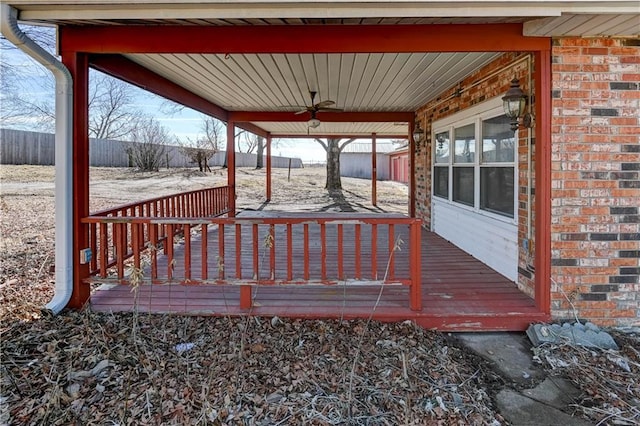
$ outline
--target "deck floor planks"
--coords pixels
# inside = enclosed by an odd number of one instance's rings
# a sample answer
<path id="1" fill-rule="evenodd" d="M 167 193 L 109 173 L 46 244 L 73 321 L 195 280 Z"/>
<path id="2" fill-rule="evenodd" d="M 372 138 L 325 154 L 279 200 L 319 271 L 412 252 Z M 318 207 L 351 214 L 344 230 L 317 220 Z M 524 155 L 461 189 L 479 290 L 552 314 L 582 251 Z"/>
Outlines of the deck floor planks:
<path id="1" fill-rule="evenodd" d="M 515 284 L 460 249 L 433 233 L 422 230 L 422 290 L 423 310 L 418 312 L 409 309 L 409 288 L 398 285 L 386 285 L 376 305 L 381 287 L 359 284 L 337 284 L 328 286 L 286 285 L 264 285 L 252 287 L 254 306 L 248 311 L 239 309 L 239 287 L 235 285 L 141 285 L 138 290 L 137 299 L 129 286 L 104 285 L 91 296 L 91 308 L 97 311 L 130 311 L 135 308 L 142 312 L 218 315 L 273 315 L 309 318 L 367 318 L 373 314 L 374 318 L 388 321 L 411 319 L 424 326 L 452 330 L 518 330 L 526 328 L 529 323 L 547 318 L 536 307 L 532 299 L 518 290 Z M 226 226 L 225 231 L 225 246 L 228 251 L 224 264 L 225 277 L 235 277 L 235 242 L 234 227 Z M 286 234 L 276 231 L 276 279 L 286 279 Z M 386 226 L 378 226 L 378 236 L 383 240 L 378 245 L 379 252 L 377 258 L 379 278 L 383 277 L 389 254 Z M 208 246 L 209 278 L 217 278 L 219 271 L 214 257 L 218 247 L 217 232 L 210 229 Z M 302 229 L 300 224 L 299 234 L 294 231 L 294 277 L 302 278 L 303 259 L 302 246 Z M 408 249 L 394 252 L 395 277 L 401 279 L 409 274 Z M 348 249 L 344 243 L 344 277 L 355 276 L 355 250 Z M 242 277 L 251 277 L 253 265 L 253 253 L 242 247 Z M 196 237 L 192 237 L 192 266 L 195 272 L 199 267 L 201 241 Z M 327 254 L 327 275 L 337 276 L 337 247 L 334 252 Z M 180 276 L 184 263 L 180 256 L 184 250 L 176 248 L 175 277 Z M 362 255 L 370 254 L 370 239 L 363 228 Z M 267 266 L 260 275 L 262 279 L 268 278 L 269 254 L 267 250 L 261 259 Z M 396 225 L 394 235 L 408 242 L 407 231 Z M 327 228 L 327 248 L 337 241 L 337 235 Z M 362 263 L 362 275 L 366 276 L 371 270 L 371 262 Z M 243 241 L 251 241 L 250 228 L 243 230 Z M 167 267 L 166 257 L 159 256 L 159 270 Z M 356 237 L 344 227 L 344 241 Z M 318 242 L 310 253 L 321 256 Z M 310 269 L 310 274 L 320 273 L 320 264 Z"/>

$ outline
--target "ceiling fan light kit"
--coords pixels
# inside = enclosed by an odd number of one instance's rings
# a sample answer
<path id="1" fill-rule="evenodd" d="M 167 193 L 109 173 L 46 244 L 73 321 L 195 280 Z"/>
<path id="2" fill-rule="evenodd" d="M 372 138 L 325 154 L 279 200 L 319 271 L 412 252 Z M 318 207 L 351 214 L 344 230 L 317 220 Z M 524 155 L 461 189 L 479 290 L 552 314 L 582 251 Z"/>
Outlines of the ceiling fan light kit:
<path id="1" fill-rule="evenodd" d="M 303 109 L 296 112 L 295 114 L 302 114 L 308 112 L 311 114 L 311 118 L 308 120 L 307 124 L 309 128 L 317 128 L 322 122 L 316 117 L 316 113 L 320 111 L 331 112 L 339 112 L 343 110 L 339 108 L 333 108 L 329 106 L 336 104 L 331 100 L 327 100 L 314 103 L 317 92 L 313 91 L 310 91 L 311 102 L 311 106 L 302 107 Z"/>

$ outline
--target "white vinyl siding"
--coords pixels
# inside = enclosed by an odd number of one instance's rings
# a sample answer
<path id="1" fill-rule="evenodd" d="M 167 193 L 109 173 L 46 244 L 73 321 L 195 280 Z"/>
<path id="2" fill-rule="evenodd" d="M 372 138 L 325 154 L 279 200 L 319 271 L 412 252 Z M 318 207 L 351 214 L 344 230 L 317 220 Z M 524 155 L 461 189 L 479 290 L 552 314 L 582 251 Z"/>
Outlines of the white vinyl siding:
<path id="1" fill-rule="evenodd" d="M 507 161 L 496 159 L 495 147 L 485 147 L 483 152 L 483 127 L 490 119 L 503 115 L 501 99 L 497 98 L 477 105 L 434 123 L 433 127 L 434 133 L 432 140 L 437 140 L 447 133 L 452 136 L 450 144 L 441 144 L 442 149 L 452 149 L 453 157 L 447 152 L 438 152 L 437 141 L 434 151 L 434 163 L 433 172 L 446 176 L 445 169 L 450 170 L 448 174 L 449 186 L 448 196 L 444 197 L 444 182 L 434 182 L 432 190 L 432 228 L 434 232 L 453 243 L 514 282 L 517 278 L 518 254 L 517 195 L 517 163 L 514 159 Z M 491 171 L 495 175 L 495 171 L 502 173 L 502 181 L 507 181 L 513 204 L 512 211 L 504 205 L 506 197 L 482 192 L 495 187 L 487 182 L 482 182 L 481 175 L 486 178 Z M 462 181 L 456 182 L 456 171 L 462 169 L 466 172 L 465 182 L 472 182 L 473 187 L 458 188 Z M 465 138 L 456 137 L 456 131 L 460 132 L 461 128 Z M 475 145 L 468 146 L 464 139 L 473 141 Z M 469 129 L 473 129 L 475 137 L 469 133 Z M 442 159 L 450 159 L 447 165 Z M 511 176 L 510 180 L 503 178 Z M 434 187 L 438 183 L 440 188 Z M 456 139 L 460 140 L 456 145 Z"/>

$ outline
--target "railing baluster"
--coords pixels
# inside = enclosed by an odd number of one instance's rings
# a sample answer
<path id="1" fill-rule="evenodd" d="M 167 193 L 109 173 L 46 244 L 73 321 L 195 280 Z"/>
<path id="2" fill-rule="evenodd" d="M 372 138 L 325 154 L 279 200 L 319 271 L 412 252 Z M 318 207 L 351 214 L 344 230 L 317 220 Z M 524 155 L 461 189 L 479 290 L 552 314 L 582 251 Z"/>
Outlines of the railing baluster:
<path id="1" fill-rule="evenodd" d="M 218 223 L 218 266 L 217 264 L 218 271 L 218 276 L 221 280 L 225 278 L 225 225 L 222 223 Z"/>
<path id="2" fill-rule="evenodd" d="M 94 274 L 97 270 L 97 249 L 98 245 L 97 238 L 97 226 L 94 222 L 89 225 L 90 241 L 90 249 L 92 254 L 90 262 L 90 273 Z"/>
<path id="3" fill-rule="evenodd" d="M 158 224 L 150 224 L 149 230 L 150 246 L 151 277 L 152 281 L 158 279 L 157 250 L 157 244 Z"/>
<path id="4" fill-rule="evenodd" d="M 184 276 L 186 282 L 191 280 L 191 235 L 191 224 L 184 224 L 184 270 Z"/>
<path id="5" fill-rule="evenodd" d="M 99 276 L 105 279 L 107 275 L 108 257 L 108 251 L 109 247 L 108 234 L 107 232 L 108 224 L 103 222 L 99 224 L 100 232 L 100 236 L 99 253 L 96 254 L 96 257 L 99 257 Z"/>
<path id="6" fill-rule="evenodd" d="M 260 279 L 259 274 L 259 245 L 258 240 L 259 242 L 258 228 L 259 230 L 258 224 L 253 224 L 252 228 L 253 244 L 253 275 L 254 279 L 258 281 Z"/>
<path id="7" fill-rule="evenodd" d="M 270 248 L 270 280 L 275 280 L 276 272 L 275 273 L 276 265 L 276 243 L 275 236 L 276 238 L 275 229 L 275 225 L 271 224 L 269 227 L 269 236 L 270 240 L 268 244 Z"/>
<path id="8" fill-rule="evenodd" d="M 394 251 L 395 243 L 395 239 L 394 224 L 389 224 L 388 227 L 388 266 L 387 281 L 394 280 L 395 272 L 394 268 L 395 262 L 395 255 Z"/>
<path id="9" fill-rule="evenodd" d="M 201 280 L 208 280 L 208 224 L 202 224 L 201 227 Z"/>
<path id="10" fill-rule="evenodd" d="M 174 225 L 170 223 L 167 227 L 166 245 L 167 267 L 167 276 L 169 281 L 173 280 L 174 262 Z"/>
<path id="11" fill-rule="evenodd" d="M 320 231 L 321 237 L 320 235 L 321 245 L 321 278 L 323 281 L 327 279 L 327 269 L 326 260 L 327 256 L 326 243 L 326 225 L 323 221 L 320 225 Z"/>
<path id="12" fill-rule="evenodd" d="M 242 273 L 242 226 L 238 221 L 235 226 L 235 255 L 236 265 L 235 263 L 236 275 L 235 273 L 237 279 L 242 279 L 243 274 Z"/>
<path id="13" fill-rule="evenodd" d="M 303 247 L 304 259 L 304 279 L 309 280 L 310 273 L 309 270 L 310 269 L 309 264 L 310 253 L 309 246 L 309 226 L 306 222 L 304 225 L 303 238 L 304 238 L 303 243 L 304 249 Z"/>
<path id="14" fill-rule="evenodd" d="M 287 239 L 287 280 L 292 282 L 293 278 L 293 248 L 292 227 L 292 223 L 287 223 L 286 227 Z"/>
<path id="15" fill-rule="evenodd" d="M 337 228 L 337 241 L 338 271 L 338 278 L 342 281 L 344 278 L 344 264 L 343 260 L 344 255 L 343 246 L 343 225 L 338 223 Z"/>
<path id="16" fill-rule="evenodd" d="M 421 227 L 419 219 L 410 224 L 410 252 L 411 276 L 410 299 L 410 308 L 413 310 L 422 310 L 421 278 Z"/>
<path id="17" fill-rule="evenodd" d="M 361 271 L 361 224 L 359 223 L 355 225 L 355 238 L 354 242 L 355 246 L 355 279 L 361 279 L 362 276 Z"/>
<path id="18" fill-rule="evenodd" d="M 124 236 L 123 235 L 127 230 L 122 228 L 127 226 L 125 223 L 114 223 L 114 231 L 116 259 L 117 265 L 117 276 L 121 281 L 124 277 L 124 254 L 125 256 Z"/>
<path id="19" fill-rule="evenodd" d="M 378 232 L 377 231 L 377 224 L 373 223 L 371 225 L 371 271 L 373 280 L 378 280 L 377 261 L 377 236 Z"/>
<path id="20" fill-rule="evenodd" d="M 131 223 L 131 239 L 132 245 L 131 243 L 133 253 L 134 263 L 134 268 L 139 270 L 140 266 L 140 244 L 139 225 L 136 223 Z"/>

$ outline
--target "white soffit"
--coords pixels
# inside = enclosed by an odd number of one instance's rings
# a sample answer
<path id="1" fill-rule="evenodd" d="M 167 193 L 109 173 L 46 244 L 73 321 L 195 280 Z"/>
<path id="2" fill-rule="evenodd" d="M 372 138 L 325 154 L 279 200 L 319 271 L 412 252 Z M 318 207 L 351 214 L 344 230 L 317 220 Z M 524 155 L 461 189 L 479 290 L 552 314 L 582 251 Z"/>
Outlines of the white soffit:
<path id="1" fill-rule="evenodd" d="M 497 58 L 500 53 L 488 52 L 474 53 L 406 53 L 314 54 L 234 54 L 225 56 L 220 54 L 140 54 L 126 55 L 130 59 L 189 90 L 230 111 L 284 111 L 295 112 L 310 104 L 309 90 L 317 92 L 316 101 L 334 100 L 336 107 L 349 112 L 397 112 L 414 111 L 479 68 Z"/>
<path id="2" fill-rule="evenodd" d="M 538 19 L 526 22 L 523 27 L 523 35 L 528 36 L 581 36 L 636 37 L 640 36 L 640 4 L 640 0 L 637 4 L 639 13 L 635 14 L 605 14 L 599 15 L 577 14 L 568 14 L 558 17 Z"/>

